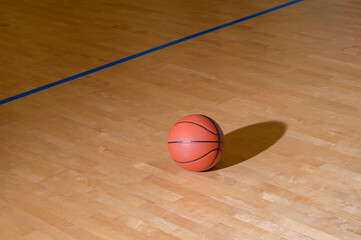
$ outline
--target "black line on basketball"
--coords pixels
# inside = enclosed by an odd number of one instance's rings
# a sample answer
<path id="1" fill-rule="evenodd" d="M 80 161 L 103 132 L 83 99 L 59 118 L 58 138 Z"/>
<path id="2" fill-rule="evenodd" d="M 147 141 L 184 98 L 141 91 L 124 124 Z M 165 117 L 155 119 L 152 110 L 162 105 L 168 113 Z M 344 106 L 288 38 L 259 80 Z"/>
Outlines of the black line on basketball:
<path id="1" fill-rule="evenodd" d="M 172 142 L 168 142 L 168 144 L 181 143 L 217 143 L 220 141 L 170 141 Z M 220 142 L 223 143 L 225 142 Z"/>
<path id="2" fill-rule="evenodd" d="M 194 162 L 199 160 L 211 153 L 215 151 L 217 151 L 218 154 L 218 149 L 214 149 L 204 155 L 196 159 L 186 162 L 182 162 L 174 160 L 175 162 L 183 164 Z"/>
<path id="3" fill-rule="evenodd" d="M 221 150 L 219 147 L 216 155 L 212 162 L 204 169 L 208 169 L 211 165 L 212 167 L 212 165 L 217 158 L 219 151 L 223 154 L 222 148 Z"/>
<path id="4" fill-rule="evenodd" d="M 211 133 L 215 135 L 218 135 L 218 131 L 216 127 L 217 133 L 215 133 L 207 128 L 197 123 L 189 121 L 180 121 L 182 122 L 177 122 L 175 125 L 182 123 L 189 123 L 197 125 L 203 128 Z"/>
<path id="5" fill-rule="evenodd" d="M 204 115 L 203 116 L 205 117 L 212 123 L 215 128 L 217 132 L 218 142 L 218 146 L 216 155 L 212 161 L 205 169 L 205 170 L 209 168 L 214 162 L 217 158 L 220 148 L 220 133 L 218 131 L 217 124 L 214 123 L 212 119 Z"/>

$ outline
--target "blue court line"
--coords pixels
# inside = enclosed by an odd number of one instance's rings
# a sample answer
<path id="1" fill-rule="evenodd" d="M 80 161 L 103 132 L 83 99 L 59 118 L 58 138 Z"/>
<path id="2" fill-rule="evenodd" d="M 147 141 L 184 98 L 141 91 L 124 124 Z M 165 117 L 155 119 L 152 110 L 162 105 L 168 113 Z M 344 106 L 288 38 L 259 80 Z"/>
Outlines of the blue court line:
<path id="1" fill-rule="evenodd" d="M 251 19 L 270 12 L 280 9 L 299 2 L 304 0 L 295 0 L 290 2 L 274 7 L 264 11 L 259 12 L 243 18 L 229 22 L 225 24 L 197 33 L 179 39 L 150 49 L 127 57 L 123 58 L 89 70 L 54 82 L 25 92 L 2 100 L 0 100 L 0 105 L 10 102 L 15 100 L 47 89 L 79 78 L 102 70 L 113 66 L 133 59 L 165 48 L 197 37 L 220 29 Z"/>

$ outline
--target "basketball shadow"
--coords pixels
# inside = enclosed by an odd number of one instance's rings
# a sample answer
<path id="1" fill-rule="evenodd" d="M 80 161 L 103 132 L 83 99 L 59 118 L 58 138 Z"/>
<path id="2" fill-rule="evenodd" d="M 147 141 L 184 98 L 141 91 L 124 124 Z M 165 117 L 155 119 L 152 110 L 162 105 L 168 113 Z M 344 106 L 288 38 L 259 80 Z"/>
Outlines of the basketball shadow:
<path id="1" fill-rule="evenodd" d="M 264 151 L 270 147 L 278 141 L 284 134 L 286 132 L 287 126 L 286 124 L 278 121 L 271 121 L 267 122 L 263 122 L 247 126 L 234 131 L 229 133 L 225 135 L 225 146 L 224 153 L 220 161 L 212 168 L 208 171 L 212 171 L 226 168 L 242 162 L 247 160 L 255 156 Z"/>

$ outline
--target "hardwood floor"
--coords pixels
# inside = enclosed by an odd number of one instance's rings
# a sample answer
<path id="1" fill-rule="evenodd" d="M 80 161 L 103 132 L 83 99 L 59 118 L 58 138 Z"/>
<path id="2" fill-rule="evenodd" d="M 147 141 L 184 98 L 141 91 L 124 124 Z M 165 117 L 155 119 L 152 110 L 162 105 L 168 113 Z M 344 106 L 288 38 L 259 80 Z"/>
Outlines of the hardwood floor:
<path id="1" fill-rule="evenodd" d="M 361 3 L 355 0 L 335 1 L 316 0 L 302 2 L 190 40 L 0 106 L 0 239 L 18 240 L 47 239 L 96 240 L 131 239 L 282 239 L 352 240 L 361 239 L 361 31 Z M 218 1 L 143 0 L 135 1 L 12 1 L 0 1 L 0 100 L 183 37 L 283 4 L 288 1 Z M 206 172 L 187 172 L 173 163 L 167 151 L 167 135 L 173 123 L 183 116 L 196 113 L 206 114 L 217 121 L 225 133 L 225 154 L 217 166 Z"/>

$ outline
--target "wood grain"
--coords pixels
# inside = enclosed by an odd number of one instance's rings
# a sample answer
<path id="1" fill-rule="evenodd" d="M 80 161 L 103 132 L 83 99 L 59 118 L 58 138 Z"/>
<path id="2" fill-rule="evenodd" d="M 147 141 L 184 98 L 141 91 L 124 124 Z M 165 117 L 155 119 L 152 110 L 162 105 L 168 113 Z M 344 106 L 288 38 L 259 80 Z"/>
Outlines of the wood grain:
<path id="1" fill-rule="evenodd" d="M 126 239 L 282 239 L 352 240 L 361 239 L 361 65 L 360 24 L 361 4 L 356 1 L 316 0 L 303 2 L 188 41 L 0 106 L 0 238 L 12 240 L 22 239 L 101 240 Z M 156 46 L 288 2 L 284 1 L 179 1 L 112 1 L 5 1 L 0 2 L 0 99 L 6 98 Z M 185 171 L 172 162 L 167 150 L 166 139 L 172 124 L 183 116 L 195 113 L 207 114 L 219 123 L 226 135 L 225 153 L 219 164 L 209 171 L 197 173 Z"/>

